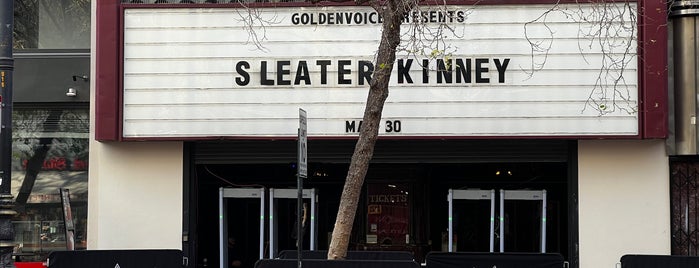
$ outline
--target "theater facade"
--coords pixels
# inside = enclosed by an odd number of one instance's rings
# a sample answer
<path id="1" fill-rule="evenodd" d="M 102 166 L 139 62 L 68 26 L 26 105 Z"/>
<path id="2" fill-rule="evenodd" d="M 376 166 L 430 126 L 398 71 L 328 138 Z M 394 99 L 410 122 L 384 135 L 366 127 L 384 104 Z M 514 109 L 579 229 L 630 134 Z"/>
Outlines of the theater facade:
<path id="1" fill-rule="evenodd" d="M 227 238 L 234 238 L 242 253 L 243 267 L 250 267 L 260 258 L 275 258 L 281 251 L 296 249 L 296 189 L 299 108 L 307 112 L 307 176 L 304 180 L 303 241 L 304 249 L 327 250 L 349 162 L 362 122 L 365 101 L 374 70 L 392 67 L 390 91 L 382 116 L 374 157 L 369 167 L 351 237 L 350 250 L 409 251 L 421 262 L 429 251 L 561 253 L 572 267 L 613 267 L 625 253 L 670 254 L 671 240 L 669 157 L 665 150 L 668 131 L 667 8 L 663 0 L 580 4 L 575 1 L 451 1 L 447 4 L 422 6 L 404 16 L 403 41 L 393 66 L 373 62 L 380 38 L 382 18 L 371 7 L 297 2 L 212 3 L 201 1 L 100 1 L 94 3 L 93 81 L 88 216 L 88 249 L 182 248 L 190 267 L 225 267 Z"/>

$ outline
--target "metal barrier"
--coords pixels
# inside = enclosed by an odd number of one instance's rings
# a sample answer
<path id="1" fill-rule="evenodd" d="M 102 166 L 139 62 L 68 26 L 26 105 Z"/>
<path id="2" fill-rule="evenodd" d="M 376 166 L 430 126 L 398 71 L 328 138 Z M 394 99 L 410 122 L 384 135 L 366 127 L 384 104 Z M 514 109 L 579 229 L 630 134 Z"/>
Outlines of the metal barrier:
<path id="1" fill-rule="evenodd" d="M 658 255 L 625 255 L 620 258 L 621 268 L 665 268 L 669 267 L 676 268 L 694 268 L 699 267 L 699 256 L 680 256 Z"/>
<path id="2" fill-rule="evenodd" d="M 397 260 L 303 260 L 301 265 L 305 268 L 420 268 L 420 265 L 413 261 Z M 297 261 L 290 259 L 264 259 L 257 262 L 254 267 L 257 268 L 297 268 Z"/>
<path id="3" fill-rule="evenodd" d="M 477 253 L 455 252 L 432 252 L 426 255 L 426 266 L 429 268 L 490 268 L 494 267 L 501 268 L 560 268 L 564 267 L 564 260 L 561 254 L 553 253 Z"/>
<path id="4" fill-rule="evenodd" d="M 88 267 L 117 267 L 140 268 L 166 267 L 170 268 L 185 267 L 182 250 L 171 250 L 91 250 L 69 251 L 58 251 L 50 253 L 47 262 L 49 268 L 65 268 Z"/>

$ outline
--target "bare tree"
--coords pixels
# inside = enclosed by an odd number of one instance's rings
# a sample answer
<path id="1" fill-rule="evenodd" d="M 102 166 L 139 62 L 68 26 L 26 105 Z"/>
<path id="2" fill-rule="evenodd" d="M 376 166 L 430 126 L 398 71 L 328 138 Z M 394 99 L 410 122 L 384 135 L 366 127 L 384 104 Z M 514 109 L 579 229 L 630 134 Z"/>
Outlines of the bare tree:
<path id="1" fill-rule="evenodd" d="M 378 135 L 380 121 L 384 105 L 389 93 L 389 83 L 396 57 L 397 49 L 401 41 L 401 27 L 403 19 L 417 5 L 416 1 L 388 0 L 384 2 L 376 1 L 360 1 L 356 4 L 368 4 L 377 11 L 383 19 L 382 26 L 382 34 L 374 65 L 377 66 L 370 83 L 368 96 L 363 117 L 363 124 L 351 160 L 344 186 L 328 252 L 328 259 L 344 259 L 345 257 L 363 183 L 368 169 L 369 163 L 373 156 L 374 148 Z"/>
<path id="2" fill-rule="evenodd" d="M 370 5 L 383 18 L 382 31 L 379 47 L 376 53 L 374 66 L 377 66 L 371 81 L 363 118 L 363 124 L 352 156 L 343 191 L 328 253 L 328 259 L 344 259 L 346 254 L 362 187 L 373 153 L 378 134 L 382 111 L 389 92 L 389 82 L 398 50 L 404 50 L 415 55 L 428 53 L 431 58 L 448 56 L 449 45 L 442 40 L 445 32 L 455 33 L 448 23 L 441 23 L 431 28 L 417 20 L 410 21 L 406 36 L 401 36 L 404 19 L 420 8 L 423 1 L 415 0 L 354 0 L 355 5 Z M 530 74 L 542 69 L 555 38 L 553 30 L 547 25 L 547 16 L 551 13 L 560 12 L 580 25 L 578 36 L 582 56 L 583 46 L 599 45 L 602 49 L 603 60 L 595 87 L 589 90 L 588 106 L 598 111 L 600 115 L 605 115 L 616 109 L 623 110 L 630 114 L 637 114 L 637 109 L 633 100 L 629 95 L 630 90 L 624 79 L 623 73 L 633 62 L 636 22 L 636 12 L 630 3 L 607 3 L 603 1 L 584 4 L 592 8 L 567 9 L 561 7 L 559 1 L 552 4 L 550 9 L 534 20 L 524 25 L 524 30 L 532 49 L 532 64 L 528 70 Z M 542 41 L 532 41 L 526 31 L 535 24 L 545 27 L 550 33 L 548 40 Z M 333 0 L 333 2 L 351 2 L 347 0 Z M 434 3 L 445 7 L 445 2 Z M 406 44 L 401 44 L 401 39 L 406 40 Z M 629 19 L 631 27 L 627 27 Z"/>

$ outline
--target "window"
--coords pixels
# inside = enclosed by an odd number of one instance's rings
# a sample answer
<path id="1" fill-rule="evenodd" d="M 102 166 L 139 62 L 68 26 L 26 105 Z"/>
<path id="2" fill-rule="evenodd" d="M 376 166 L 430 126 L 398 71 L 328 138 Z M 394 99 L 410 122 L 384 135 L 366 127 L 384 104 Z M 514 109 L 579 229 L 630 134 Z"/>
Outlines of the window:
<path id="1" fill-rule="evenodd" d="M 91 0 L 15 0 L 14 5 L 14 49 L 71 49 L 90 48 L 90 22 Z"/>
<path id="2" fill-rule="evenodd" d="M 47 108 L 29 107 L 27 108 L 15 108 L 13 114 L 12 195 L 16 197 L 16 210 L 18 214 L 13 221 L 15 228 L 15 252 L 21 260 L 43 261 L 50 251 L 66 250 L 66 243 L 61 200 L 59 188 L 69 189 L 73 222 L 75 223 L 75 249 L 82 249 L 86 247 L 87 199 L 89 126 L 89 108 Z"/>

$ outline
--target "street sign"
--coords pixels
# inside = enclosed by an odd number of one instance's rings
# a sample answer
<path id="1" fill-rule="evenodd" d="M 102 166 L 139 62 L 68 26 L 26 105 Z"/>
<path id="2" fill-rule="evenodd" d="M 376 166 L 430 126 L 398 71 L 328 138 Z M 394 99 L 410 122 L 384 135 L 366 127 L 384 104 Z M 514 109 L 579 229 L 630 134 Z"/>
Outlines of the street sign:
<path id="1" fill-rule="evenodd" d="M 59 192 L 61 199 L 66 238 L 66 250 L 75 250 L 75 242 L 74 237 L 75 231 L 75 227 L 73 219 L 71 206 L 70 201 L 70 196 L 69 189 L 65 188 L 59 188 Z"/>
<path id="2" fill-rule="evenodd" d="M 301 219 L 302 209 L 303 179 L 307 177 L 307 115 L 305 110 L 299 108 L 299 118 L 298 141 L 298 164 L 297 187 L 297 230 L 296 234 L 297 242 L 296 240 L 297 250 L 297 268 L 302 268 L 302 254 L 303 232 Z"/>
<path id="3" fill-rule="evenodd" d="M 298 152 L 299 152 L 298 159 L 298 173 L 300 177 L 307 178 L 307 120 L 306 111 L 300 108 L 299 109 L 299 127 L 298 140 L 299 138 L 298 147 L 299 145 Z"/>

